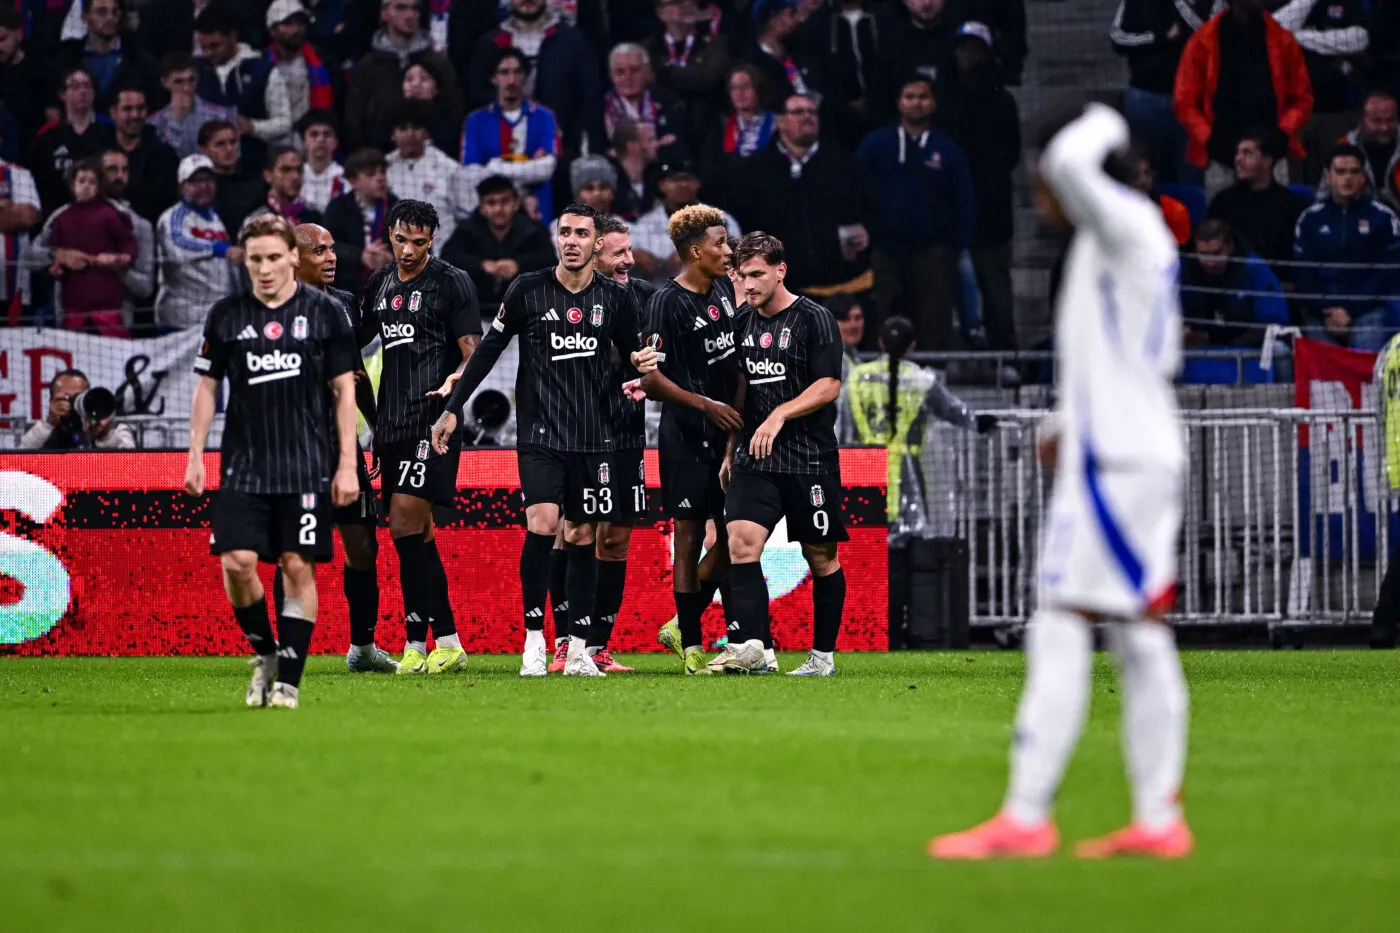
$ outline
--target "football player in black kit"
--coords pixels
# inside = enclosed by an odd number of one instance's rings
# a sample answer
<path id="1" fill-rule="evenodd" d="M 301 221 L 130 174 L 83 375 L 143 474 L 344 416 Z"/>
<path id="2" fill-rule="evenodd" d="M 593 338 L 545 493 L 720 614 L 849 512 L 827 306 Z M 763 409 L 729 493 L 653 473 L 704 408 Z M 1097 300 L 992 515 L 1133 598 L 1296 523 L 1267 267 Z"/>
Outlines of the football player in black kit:
<path id="1" fill-rule="evenodd" d="M 735 347 L 733 292 L 726 272 L 730 256 L 724 214 L 711 206 L 693 204 L 672 214 L 668 230 L 684 267 L 678 276 L 661 284 L 647 305 L 646 342 L 657 351 L 658 370 L 642 379 L 647 395 L 663 402 L 659 445 L 663 507 L 674 520 L 674 594 L 677 618 L 662 627 L 657 639 L 683 659 L 687 674 L 709 674 L 703 650 L 701 616 L 729 571 L 728 541 L 723 527 L 718 525 L 715 544 L 701 561 L 707 519 L 723 517 L 725 496 L 719 478 L 728 436 L 742 428 L 743 420 L 733 406 L 738 388 Z"/>
<path id="2" fill-rule="evenodd" d="M 433 448 L 444 451 L 457 429 L 459 412 L 515 335 L 522 336 L 516 392 L 518 429 L 517 455 L 528 530 L 520 562 L 526 636 L 520 676 L 545 676 L 549 665 L 543 626 L 552 552 L 563 512 L 563 528 L 569 552 L 565 586 L 571 627 L 564 675 L 604 676 L 586 649 L 594 620 L 597 585 L 596 525 L 633 510 L 639 452 L 621 444 L 607 395 L 621 391 L 607 345 L 611 344 L 643 374 L 655 365 L 655 353 L 640 350 L 637 299 L 626 286 L 593 270 L 599 243 L 598 213 L 586 205 L 572 204 L 561 212 L 556 242 L 561 261 L 555 267 L 523 274 L 513 282 L 479 350 L 468 363 L 433 431 Z"/>
<path id="3" fill-rule="evenodd" d="M 203 495 L 206 479 L 203 456 L 221 382 L 228 377 L 229 389 L 220 456 L 220 488 L 212 523 L 211 552 L 220 556 L 225 588 L 239 625 L 256 654 L 245 699 L 249 707 L 295 708 L 317 611 L 314 565 L 332 557 L 331 505 L 348 506 L 357 496 L 354 371 L 359 364 L 353 333 L 333 299 L 296 281 L 297 250 L 293 229 L 284 219 L 268 214 L 249 221 L 239 235 L 253 286 L 252 294 L 227 297 L 213 304 L 206 321 L 203 346 L 193 368 L 200 378 L 193 395 L 185 489 L 191 496 Z M 280 564 L 287 590 L 274 636 L 257 568 L 259 561 Z"/>
<path id="4" fill-rule="evenodd" d="M 449 378 L 459 374 L 481 339 L 481 317 L 474 288 L 467 274 L 430 254 L 439 222 L 434 206 L 406 198 L 390 209 L 386 223 L 395 260 L 374 272 L 361 297 L 361 346 L 378 334 L 382 342 L 383 361 L 379 388 L 375 448 L 382 470 L 381 493 L 387 507 L 391 538 L 398 554 L 405 613 L 406 642 L 399 675 L 463 671 L 467 663 L 449 601 L 447 577 L 434 539 L 433 506 L 451 504 L 455 498 L 461 438 L 454 434 L 440 452 L 432 450 L 431 428 L 442 411 Z M 431 654 L 427 654 L 426 639 L 430 628 L 437 643 Z"/>
<path id="5" fill-rule="evenodd" d="M 766 668 L 762 637 L 769 630 L 769 598 L 759 558 L 777 522 L 786 516 L 788 538 L 799 542 L 813 576 L 814 639 L 809 658 L 789 675 L 829 676 L 835 673 L 834 654 L 844 606 L 846 583 L 838 558 L 838 542 L 848 540 L 843 521 L 834 403 L 840 392 L 842 345 L 834 315 L 819 303 L 791 294 L 782 283 L 786 272 L 782 242 L 767 234 L 753 231 L 742 238 L 735 260 L 746 303 L 736 330 L 743 382 L 744 430 L 731 440 L 724 471 L 728 482 L 725 513 L 732 562 L 731 583 L 739 632 L 716 659 L 727 672 L 753 673 Z"/>

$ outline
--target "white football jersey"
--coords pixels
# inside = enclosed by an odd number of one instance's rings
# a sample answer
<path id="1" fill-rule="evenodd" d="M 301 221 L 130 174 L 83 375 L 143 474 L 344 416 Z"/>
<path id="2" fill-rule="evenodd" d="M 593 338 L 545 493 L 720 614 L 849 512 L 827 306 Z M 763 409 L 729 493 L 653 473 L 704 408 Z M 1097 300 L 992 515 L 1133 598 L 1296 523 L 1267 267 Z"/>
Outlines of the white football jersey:
<path id="1" fill-rule="evenodd" d="M 1110 178 L 1102 168 L 1107 155 L 1129 143 L 1129 129 L 1121 114 L 1097 103 L 1057 135 L 1041 157 L 1040 172 L 1075 230 L 1056 304 L 1057 413 L 1054 422 L 1060 433 L 1061 469 L 1079 469 L 1088 463 L 1110 468 L 1152 466 L 1180 469 L 1184 462 L 1184 448 L 1173 383 L 1181 364 L 1182 321 L 1179 300 L 1177 246 L 1158 205 L 1145 195 Z"/>

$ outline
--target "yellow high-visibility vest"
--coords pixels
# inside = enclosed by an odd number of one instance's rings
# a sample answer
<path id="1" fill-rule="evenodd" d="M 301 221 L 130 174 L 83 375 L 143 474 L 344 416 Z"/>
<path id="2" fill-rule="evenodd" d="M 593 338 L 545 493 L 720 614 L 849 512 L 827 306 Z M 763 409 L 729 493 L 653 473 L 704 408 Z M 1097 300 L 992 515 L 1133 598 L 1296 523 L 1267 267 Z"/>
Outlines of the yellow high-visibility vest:
<path id="1" fill-rule="evenodd" d="M 864 445 L 885 446 L 888 454 L 887 515 L 891 522 L 896 521 L 900 513 L 900 494 L 904 457 L 909 454 L 917 460 L 923 448 L 924 400 L 938 379 L 934 373 L 906 360 L 900 362 L 897 379 L 897 410 L 894 429 L 891 433 L 888 413 L 889 395 L 889 359 L 885 356 L 876 360 L 851 367 L 847 379 L 847 400 L 856 443 Z"/>
<path id="2" fill-rule="evenodd" d="M 1392 491 L 1400 489 L 1400 403 L 1400 355 L 1400 335 L 1391 339 L 1378 356 L 1373 374 L 1377 411 L 1377 419 L 1381 434 L 1382 459 L 1386 478 Z"/>

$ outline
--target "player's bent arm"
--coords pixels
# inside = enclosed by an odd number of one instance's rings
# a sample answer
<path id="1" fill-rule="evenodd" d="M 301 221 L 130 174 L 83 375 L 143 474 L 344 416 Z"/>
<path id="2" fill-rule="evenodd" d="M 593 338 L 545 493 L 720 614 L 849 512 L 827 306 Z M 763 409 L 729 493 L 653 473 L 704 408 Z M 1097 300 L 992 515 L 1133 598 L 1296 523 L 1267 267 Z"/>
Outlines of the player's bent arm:
<path id="1" fill-rule="evenodd" d="M 332 498 L 337 506 L 349 505 L 359 492 L 359 482 L 356 473 L 356 462 L 359 455 L 359 448 L 356 427 L 357 406 L 356 401 L 355 373 L 345 372 L 336 376 L 331 382 L 335 403 L 338 450 L 337 468 L 332 483 Z"/>
<path id="2" fill-rule="evenodd" d="M 1094 103 L 1085 107 L 1084 113 L 1059 132 L 1047 147 L 1040 160 L 1040 173 L 1055 196 L 1068 219 L 1077 227 L 1087 227 L 1097 235 L 1104 249 L 1109 250 L 1126 242 L 1140 242 L 1141 236 L 1134 221 L 1136 212 L 1123 210 L 1125 202 L 1131 197 L 1123 186 L 1109 177 L 1104 168 L 1104 161 L 1112 153 L 1127 147 L 1130 139 L 1127 122 L 1118 112 L 1105 105 Z"/>
<path id="3" fill-rule="evenodd" d="M 185 487 L 190 495 L 201 495 L 204 490 L 205 475 L 203 457 L 208 436 L 216 409 L 218 381 L 208 376 L 199 376 L 193 394 L 190 419 L 190 442 Z"/>
<path id="4" fill-rule="evenodd" d="M 784 422 L 807 416 L 816 412 L 835 401 L 840 396 L 841 380 L 833 377 L 823 377 L 817 379 L 795 398 L 777 407 L 772 414 L 781 417 Z"/>

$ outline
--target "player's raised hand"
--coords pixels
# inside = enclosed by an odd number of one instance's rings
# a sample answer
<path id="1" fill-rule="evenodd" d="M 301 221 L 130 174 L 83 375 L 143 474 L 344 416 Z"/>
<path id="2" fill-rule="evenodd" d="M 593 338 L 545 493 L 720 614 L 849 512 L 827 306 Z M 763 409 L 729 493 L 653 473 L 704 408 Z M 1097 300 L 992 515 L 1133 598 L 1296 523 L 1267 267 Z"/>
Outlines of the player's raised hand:
<path id="1" fill-rule="evenodd" d="M 641 387 L 641 379 L 636 379 L 622 384 L 622 390 L 625 396 L 631 401 L 635 403 L 642 403 L 647 397 L 645 392 Z"/>
<path id="2" fill-rule="evenodd" d="M 190 496 L 199 496 L 203 494 L 206 480 L 204 463 L 202 457 L 189 460 L 184 483 L 184 489 Z"/>
<path id="3" fill-rule="evenodd" d="M 359 482 L 354 468 L 350 466 L 342 466 L 337 468 L 332 481 L 332 500 L 336 506 L 343 507 L 351 505 L 359 494 Z"/>
<path id="4" fill-rule="evenodd" d="M 775 411 L 756 429 L 749 445 L 750 454 L 756 459 L 764 459 L 772 453 L 773 443 L 786 420 Z"/>
<path id="5" fill-rule="evenodd" d="M 451 438 L 457 427 L 457 416 L 455 412 L 445 411 L 439 417 L 432 427 L 432 447 L 440 455 L 448 453 Z"/>
<path id="6" fill-rule="evenodd" d="M 702 413 L 711 423 L 727 432 L 734 432 L 742 429 L 743 425 L 742 415 L 729 405 L 714 401 L 709 399 L 705 399 L 701 409 Z"/>
<path id="7" fill-rule="evenodd" d="M 446 398 L 450 396 L 456 384 L 460 379 L 460 373 L 454 372 L 447 376 L 443 384 L 438 389 L 427 392 L 427 396 L 434 397 Z"/>
<path id="8" fill-rule="evenodd" d="M 657 370 L 657 354 L 654 348 L 647 346 L 631 354 L 631 363 L 637 371 L 643 375 Z"/>

